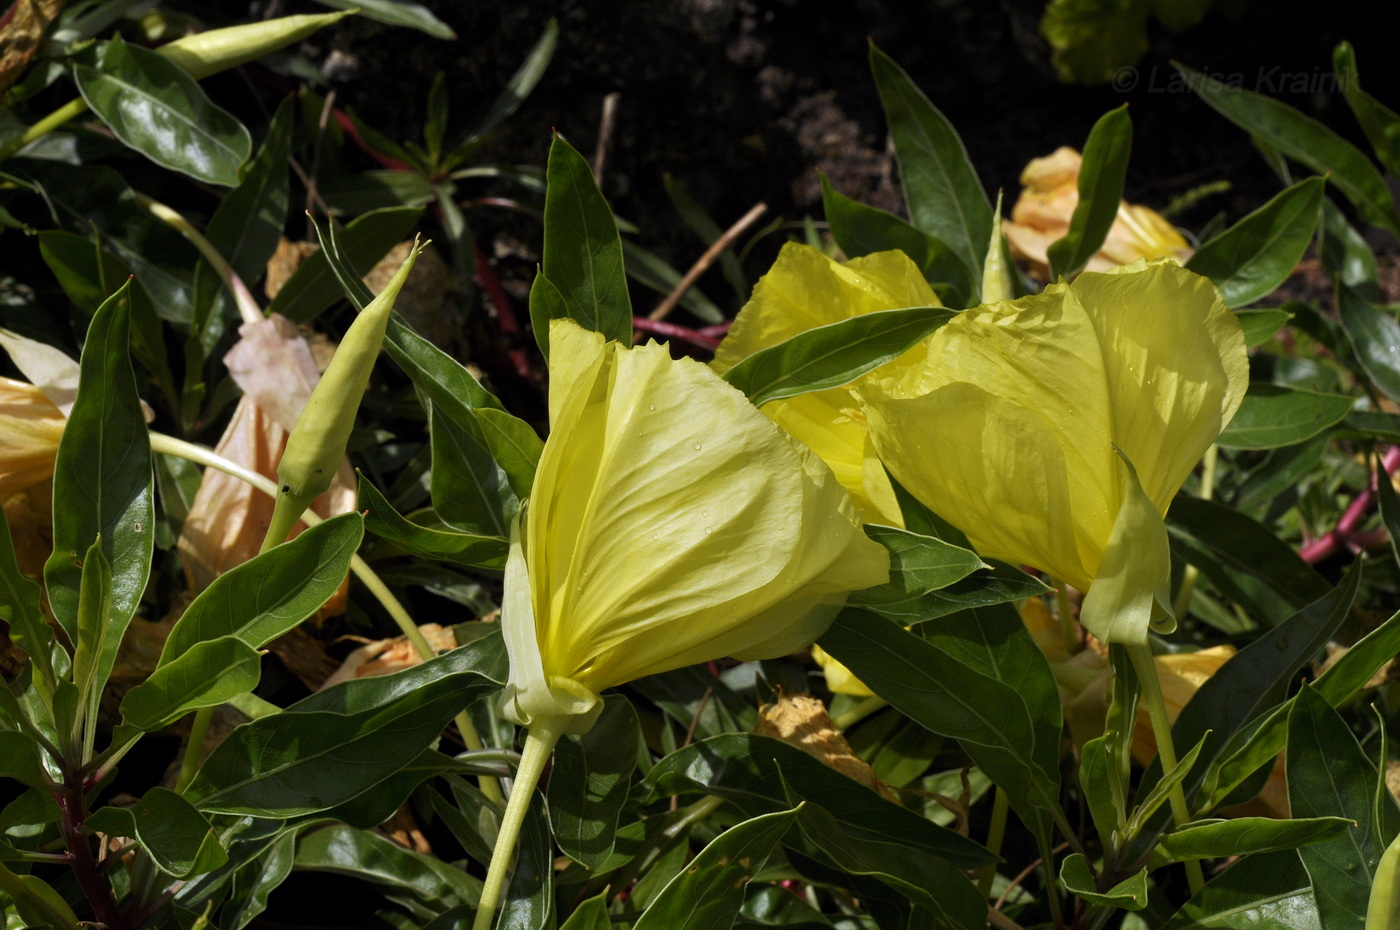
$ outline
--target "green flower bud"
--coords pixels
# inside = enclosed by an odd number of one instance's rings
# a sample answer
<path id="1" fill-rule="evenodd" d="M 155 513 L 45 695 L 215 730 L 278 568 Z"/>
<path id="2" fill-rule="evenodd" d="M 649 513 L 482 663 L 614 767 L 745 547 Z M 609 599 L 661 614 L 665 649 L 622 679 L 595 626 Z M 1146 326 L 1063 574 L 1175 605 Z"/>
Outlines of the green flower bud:
<path id="1" fill-rule="evenodd" d="M 361 311 L 350 327 L 294 425 L 278 467 L 279 491 L 274 512 L 263 546 L 264 550 L 282 542 L 313 499 L 329 489 L 340 464 L 385 333 L 393 305 L 425 243 L 415 242 L 414 248 L 379 295 Z"/>
<path id="2" fill-rule="evenodd" d="M 236 67 L 303 39 L 325 26 L 331 25 L 356 11 L 349 10 L 315 15 L 295 15 L 254 23 L 204 31 L 175 40 L 157 49 L 160 54 L 172 61 L 196 79 Z"/>
<path id="3" fill-rule="evenodd" d="M 1369 899 L 1365 930 L 1390 930 L 1400 925 L 1400 836 L 1398 836 L 1382 855 L 1374 875 Z"/>

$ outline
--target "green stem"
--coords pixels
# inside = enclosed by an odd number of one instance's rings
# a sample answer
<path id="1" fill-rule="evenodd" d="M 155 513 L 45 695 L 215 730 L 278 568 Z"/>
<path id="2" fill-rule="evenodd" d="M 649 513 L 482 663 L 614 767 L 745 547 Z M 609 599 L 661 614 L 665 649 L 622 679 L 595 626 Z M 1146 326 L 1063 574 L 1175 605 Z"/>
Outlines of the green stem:
<path id="1" fill-rule="evenodd" d="M 264 313 L 255 301 L 246 285 L 225 258 L 204 235 L 180 213 L 146 195 L 136 192 L 135 196 L 137 203 L 157 218 L 177 231 L 199 251 L 231 293 L 244 323 L 254 323 L 264 319 Z"/>
<path id="2" fill-rule="evenodd" d="M 1054 597 L 1058 622 L 1067 654 L 1073 656 L 1078 650 L 1078 634 L 1072 608 L 1066 588 L 1065 583 L 1056 579 L 1051 579 L 1054 583 Z"/>
<path id="3" fill-rule="evenodd" d="M 1181 587 L 1173 603 L 1173 612 L 1179 618 L 1184 616 L 1188 612 L 1192 595 L 1199 576 L 1199 570 L 1195 565 L 1187 564 L 1183 572 Z M 1202 472 L 1197 496 L 1203 500 L 1212 499 L 1219 454 L 1219 446 L 1212 444 L 1207 450 L 1203 459 Z"/>
<path id="4" fill-rule="evenodd" d="M 225 458 L 205 447 L 156 432 L 150 431 L 152 451 L 179 457 L 224 472 L 249 484 L 276 499 L 279 492 L 276 483 L 255 471 Z M 408 612 L 368 564 L 358 554 L 351 558 L 351 570 L 371 594 L 379 601 L 421 658 L 426 661 L 436 654 Z M 485 747 L 467 712 L 463 711 L 456 716 L 455 721 L 465 744 L 473 751 Z M 498 805 L 505 803 L 498 780 L 490 776 L 480 776 L 477 783 L 487 799 Z M 323 521 L 314 511 L 307 510 L 300 518 L 310 526 Z"/>
<path id="5" fill-rule="evenodd" d="M 1163 774 L 1176 767 L 1178 761 L 1172 737 L 1171 727 L 1154 661 L 1149 646 L 1143 645 L 1126 645 L 1139 681 L 1143 700 L 1148 710 Z M 1192 819 L 1182 786 L 1178 781 L 1169 791 L 1169 802 L 1175 824 L 1179 827 L 1189 823 Z M 1186 860 L 1185 864 L 1190 890 L 1193 896 L 1204 887 L 1204 877 L 1199 860 Z"/>
<path id="6" fill-rule="evenodd" d="M 0 162 L 15 154 L 33 142 L 86 111 L 88 106 L 85 100 L 80 97 L 72 100 L 32 125 L 17 138 L 0 148 Z"/>
<path id="7" fill-rule="evenodd" d="M 999 857 L 1006 827 L 1009 807 L 1009 800 L 1005 791 L 998 786 L 995 791 L 991 822 L 988 829 L 987 849 Z M 978 888 L 983 898 L 990 898 L 997 867 L 994 863 L 987 866 L 979 880 Z"/>
<path id="8" fill-rule="evenodd" d="M 864 699 L 848 710 L 834 718 L 832 722 L 837 729 L 844 730 L 889 705 L 888 701 L 878 696 L 872 696 Z"/>
<path id="9" fill-rule="evenodd" d="M 202 759 L 203 748 L 212 718 L 213 707 L 200 708 L 195 712 L 176 787 L 176 793 L 183 793 L 192 782 Z"/>
<path id="10" fill-rule="evenodd" d="M 528 729 L 519 765 L 495 844 L 472 930 L 490 930 L 502 896 L 508 871 L 525 814 L 546 763 L 570 718 L 562 716 L 539 719 Z"/>

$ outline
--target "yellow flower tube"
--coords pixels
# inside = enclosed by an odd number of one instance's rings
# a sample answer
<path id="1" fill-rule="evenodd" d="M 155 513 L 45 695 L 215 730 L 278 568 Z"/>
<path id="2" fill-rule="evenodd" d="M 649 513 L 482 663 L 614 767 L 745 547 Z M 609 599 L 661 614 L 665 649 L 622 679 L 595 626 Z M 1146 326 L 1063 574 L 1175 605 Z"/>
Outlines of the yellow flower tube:
<path id="1" fill-rule="evenodd" d="M 688 359 L 673 360 L 662 344 L 625 348 L 564 319 L 551 322 L 550 434 L 542 451 L 530 497 L 513 523 L 500 622 L 511 669 L 498 706 L 503 716 L 529 729 L 480 900 L 474 930 L 490 927 L 526 807 L 554 744 L 563 733 L 586 731 L 600 710 L 599 692 L 640 677 L 726 656 L 747 659 L 775 657 L 803 648 L 824 632 L 850 592 L 888 580 L 888 552 L 863 534 L 855 509 L 828 467 L 766 418 L 708 367 Z"/>
<path id="2" fill-rule="evenodd" d="M 0 376 L 0 502 L 26 488 L 52 476 L 58 445 L 66 420 L 64 414 L 34 385 Z"/>
<path id="3" fill-rule="evenodd" d="M 892 474 L 918 499 L 964 531 L 981 554 L 1035 567 L 1087 592 L 1080 618 L 1087 630 L 1106 642 L 1144 645 L 1150 620 L 1171 622 L 1166 589 L 1170 566 L 1163 515 L 1176 491 L 1236 411 L 1247 387 L 1247 360 L 1241 327 L 1209 281 L 1170 262 L 1139 262 L 1108 273 L 1084 273 L 1071 283 L 1053 285 L 1040 295 L 969 309 L 930 336 L 923 366 L 891 366 L 884 377 L 865 381 L 859 389 L 875 446 Z"/>
<path id="4" fill-rule="evenodd" d="M 783 247 L 775 264 L 756 284 L 751 300 L 742 308 L 711 365 L 721 374 L 752 354 L 814 328 L 880 310 L 942 305 L 914 262 L 900 251 L 879 252 L 839 264 L 810 246 L 790 242 Z M 763 412 L 819 455 L 828 465 L 862 511 L 866 522 L 903 527 L 903 523 L 892 487 L 869 442 L 863 415 L 849 385 L 765 403 Z"/>

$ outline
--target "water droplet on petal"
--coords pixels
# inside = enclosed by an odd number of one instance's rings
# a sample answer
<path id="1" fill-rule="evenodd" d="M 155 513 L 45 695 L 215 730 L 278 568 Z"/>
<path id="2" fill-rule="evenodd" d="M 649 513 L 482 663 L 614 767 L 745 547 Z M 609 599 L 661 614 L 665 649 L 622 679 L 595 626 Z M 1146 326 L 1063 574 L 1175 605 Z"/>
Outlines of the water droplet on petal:
<path id="1" fill-rule="evenodd" d="M 703 528 L 706 535 L 710 535 L 712 532 L 712 527 L 708 527 Z"/>
<path id="2" fill-rule="evenodd" d="M 648 404 L 648 405 L 647 409 L 651 411 L 655 411 L 655 405 L 653 404 Z"/>
<path id="3" fill-rule="evenodd" d="M 702 445 L 699 443 L 693 443 L 692 445 L 694 450 L 698 451 L 702 449 Z"/>

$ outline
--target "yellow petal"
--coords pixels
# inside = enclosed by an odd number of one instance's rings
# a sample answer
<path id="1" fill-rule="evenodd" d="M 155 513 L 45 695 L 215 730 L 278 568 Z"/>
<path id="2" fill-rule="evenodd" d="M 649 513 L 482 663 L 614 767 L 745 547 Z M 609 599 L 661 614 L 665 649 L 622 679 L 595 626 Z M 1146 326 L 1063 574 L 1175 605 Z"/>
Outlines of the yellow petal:
<path id="1" fill-rule="evenodd" d="M 34 385 L 0 376 L 0 501 L 28 487 L 52 476 L 58 446 L 66 419 L 56 406 Z"/>
<path id="2" fill-rule="evenodd" d="M 1198 689 L 1236 653 L 1236 648 L 1227 644 L 1191 652 L 1154 656 L 1154 662 L 1161 687 L 1169 721 L 1174 724 L 1181 710 L 1190 700 Z M 1156 744 L 1148 710 L 1145 704 L 1140 704 L 1134 728 L 1132 754 L 1142 764 L 1147 764 L 1156 754 Z"/>
<path id="3" fill-rule="evenodd" d="M 550 691 L 565 690 L 571 702 L 637 677 L 724 656 L 771 657 L 805 646 L 822 632 L 849 591 L 882 583 L 889 573 L 887 552 L 862 534 L 849 498 L 824 463 L 784 433 L 709 369 L 689 359 L 673 360 L 660 344 L 626 350 L 566 320 L 551 324 L 552 356 L 567 360 L 550 395 L 554 429 L 544 447 L 521 533 L 525 571 L 507 578 L 509 609 L 501 618 L 514 654 L 534 643 L 540 665 L 512 663 L 512 697 L 501 708 L 517 722 L 569 703 Z M 528 582 L 531 608 L 526 612 L 519 591 Z"/>
<path id="4" fill-rule="evenodd" d="M 845 666 L 818 646 L 813 646 L 812 651 L 813 658 L 822 669 L 828 689 L 835 694 L 843 694 L 856 697 L 871 697 L 874 693 Z"/>

